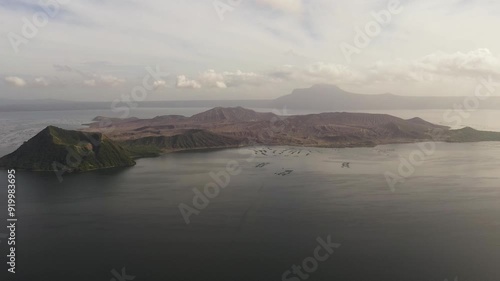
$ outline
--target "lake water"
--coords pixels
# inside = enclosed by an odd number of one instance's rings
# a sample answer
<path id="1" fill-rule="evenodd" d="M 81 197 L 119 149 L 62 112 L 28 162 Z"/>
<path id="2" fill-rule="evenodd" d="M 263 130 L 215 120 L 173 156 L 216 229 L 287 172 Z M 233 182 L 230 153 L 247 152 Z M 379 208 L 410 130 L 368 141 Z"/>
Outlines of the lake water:
<path id="1" fill-rule="evenodd" d="M 135 280 L 280 281 L 284 272 L 314 256 L 319 238 L 340 244 L 326 260 L 318 262 L 316 268 L 307 274 L 307 280 L 386 281 L 432 281 L 457 280 L 500 281 L 498 265 L 500 257 L 500 142 L 453 144 L 438 143 L 434 149 L 404 182 L 390 188 L 383 174 L 390 172 L 397 174 L 401 161 L 419 149 L 418 144 L 388 145 L 372 148 L 330 149 L 282 147 L 257 147 L 200 152 L 173 153 L 156 158 L 141 159 L 135 167 L 64 176 L 62 183 L 51 173 L 18 172 L 17 275 L 13 280 L 113 280 L 113 270 L 135 276 Z M 30 113 L 16 113 L 19 119 L 2 114 L 0 119 L 11 128 L 11 137 L 21 140 L 31 134 L 28 129 L 58 120 L 60 125 L 77 127 L 93 118 L 95 112 Z M 194 188 L 201 190 L 208 184 L 216 182 L 210 173 L 219 174 L 227 169 L 228 162 L 237 172 L 227 177 L 219 177 L 228 185 L 208 201 L 208 205 L 186 223 L 179 209 L 179 203 L 193 206 Z M 6 209 L 6 188 L 0 190 L 0 208 Z M 0 262 L 4 263 L 8 245 L 2 240 Z M 150 117 L 161 114 L 150 111 L 139 117 Z M 306 280 L 291 273 L 288 280 Z M 7 212 L 1 211 L 0 220 L 5 221 Z M 6 171 L 0 171 L 0 179 L 6 179 Z M 349 162 L 350 168 L 342 168 L 343 162 Z M 16 127 L 25 134 L 16 134 Z M 493 120 L 485 126 L 495 126 Z"/>

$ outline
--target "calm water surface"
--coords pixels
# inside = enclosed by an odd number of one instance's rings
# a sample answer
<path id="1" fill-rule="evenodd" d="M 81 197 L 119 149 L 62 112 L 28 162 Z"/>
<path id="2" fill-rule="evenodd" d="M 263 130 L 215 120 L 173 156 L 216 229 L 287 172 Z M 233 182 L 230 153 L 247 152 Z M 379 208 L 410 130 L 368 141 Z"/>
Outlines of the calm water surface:
<path id="1" fill-rule="evenodd" d="M 480 143 L 476 144 L 438 144 L 435 152 L 406 181 L 391 191 L 384 176 L 387 171 L 397 172 L 400 156 L 406 157 L 418 147 L 414 144 L 381 146 L 376 148 L 334 149 L 267 147 L 224 150 L 200 153 L 175 153 L 156 158 L 138 160 L 137 167 L 66 176 L 60 184 L 54 174 L 18 172 L 18 259 L 16 280 L 112 280 L 111 270 L 126 268 L 127 274 L 136 276 L 136 280 L 278 280 L 284 272 L 313 254 L 317 238 L 331 236 L 332 241 L 342 245 L 306 280 L 391 281 L 442 281 L 446 279 L 495 281 L 500 279 L 498 264 L 500 257 L 500 143 Z M 180 203 L 192 204 L 193 188 L 203 189 L 206 184 L 214 181 L 210 174 L 225 170 L 227 163 L 237 163 L 242 173 L 230 177 L 228 184 L 187 226 L 178 208 Z M 6 190 L 1 188 L 1 208 L 5 208 Z M 275 175 L 285 170 L 294 170 L 286 176 Z M 344 161 L 350 162 L 350 168 L 340 167 Z M 1 243 L 2 252 L 6 253 L 6 243 Z M 6 171 L 1 171 L 0 178 L 6 178 Z M 262 167 L 255 167 L 262 163 L 270 163 Z"/>

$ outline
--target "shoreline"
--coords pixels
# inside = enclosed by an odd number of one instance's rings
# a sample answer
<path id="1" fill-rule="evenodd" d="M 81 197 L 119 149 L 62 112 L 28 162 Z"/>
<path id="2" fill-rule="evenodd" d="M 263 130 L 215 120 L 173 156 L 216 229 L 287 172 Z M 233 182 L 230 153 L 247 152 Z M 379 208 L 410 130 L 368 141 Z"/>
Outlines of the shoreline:
<path id="1" fill-rule="evenodd" d="M 474 143 L 500 143 L 500 141 L 468 141 L 457 142 L 443 141 L 421 140 L 416 141 L 404 142 L 396 142 L 382 143 L 371 146 L 363 145 L 341 146 L 343 147 L 331 146 L 304 146 L 292 145 L 260 144 L 252 146 L 243 145 L 243 146 L 216 147 L 210 148 L 203 148 L 185 149 L 162 152 L 157 155 L 134 158 L 136 160 L 151 158 L 157 158 L 171 154 L 194 153 L 205 153 L 226 150 L 232 150 L 244 148 L 248 148 L 261 146 L 273 148 L 281 147 L 286 148 L 318 149 L 316 148 L 330 149 L 343 149 L 366 148 L 374 148 L 379 146 L 404 144 L 412 144 L 425 143 L 431 141 L 435 143 L 457 144 Z M 135 165 L 125 166 L 107 167 L 82 171 L 73 171 L 65 173 L 67 174 L 81 174 L 89 172 L 104 171 L 112 170 L 114 169 L 121 170 L 135 167 L 137 163 L 133 164 Z M 58 172 L 55 170 L 34 170 L 12 167 L 0 167 L 0 170 L 16 169 L 17 170 L 44 174 Z"/>

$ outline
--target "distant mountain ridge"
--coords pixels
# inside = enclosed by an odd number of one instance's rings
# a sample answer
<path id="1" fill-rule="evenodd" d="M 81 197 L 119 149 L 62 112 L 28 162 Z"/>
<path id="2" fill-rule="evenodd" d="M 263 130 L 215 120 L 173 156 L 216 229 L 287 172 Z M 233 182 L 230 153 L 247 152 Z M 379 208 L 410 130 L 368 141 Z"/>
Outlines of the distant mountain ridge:
<path id="1" fill-rule="evenodd" d="M 154 146 L 161 151 L 167 151 L 202 148 L 243 146 L 252 143 L 267 145 L 281 145 L 335 147 L 372 146 L 379 144 L 394 143 L 401 143 L 432 140 L 446 141 L 450 134 L 449 127 L 433 124 L 417 117 L 406 120 L 386 114 L 351 113 L 347 112 L 329 112 L 316 114 L 281 116 L 271 113 L 262 113 L 240 107 L 227 108 L 217 107 L 189 117 L 174 115 L 158 116 L 151 119 L 139 119 L 135 118 L 121 119 L 108 119 L 106 123 L 112 123 L 114 129 L 110 134 L 111 138 L 127 145 L 133 146 L 138 145 Z M 96 122 L 89 125 L 88 131 L 92 132 L 101 130 L 105 132 L 107 128 L 100 128 L 101 122 Z M 182 145 L 176 144 L 175 139 L 183 140 Z M 98 121 L 106 121 L 103 116 Z M 192 137 L 197 135 L 197 141 Z M 495 134 L 493 138 L 500 136 Z"/>
<path id="2" fill-rule="evenodd" d="M 430 109 L 446 109 L 453 108 L 453 104 L 460 104 L 464 102 L 465 97 L 444 97 L 422 96 L 403 96 L 386 93 L 387 94 L 359 94 L 346 91 L 334 85 L 324 84 L 316 85 L 309 88 L 296 89 L 290 94 L 275 99 L 272 103 L 274 108 L 306 109 L 313 110 L 379 110 Z M 488 103 L 482 104 L 482 108 L 493 108 L 500 109 L 500 97 L 490 97 Z"/>
<path id="3" fill-rule="evenodd" d="M 150 101 L 138 102 L 138 107 L 149 108 L 177 108 L 181 107 L 190 108 L 209 108 L 218 107 L 223 108 L 234 107 L 280 109 L 287 108 L 292 109 L 333 111 L 368 110 L 443 109 L 450 109 L 455 104 L 462 104 L 466 97 L 462 96 L 407 96 L 391 94 L 361 94 L 348 92 L 334 85 L 326 84 L 319 84 L 307 88 L 295 89 L 290 94 L 271 100 L 196 100 L 180 101 Z M 57 110 L 110 109 L 110 102 L 79 102 L 42 100 L 26 102 L 19 102 L 4 100 L 0 100 L 0 112 L 13 111 L 38 111 Z M 500 109 L 500 96 L 490 96 L 487 102 L 481 103 L 481 109 Z"/>

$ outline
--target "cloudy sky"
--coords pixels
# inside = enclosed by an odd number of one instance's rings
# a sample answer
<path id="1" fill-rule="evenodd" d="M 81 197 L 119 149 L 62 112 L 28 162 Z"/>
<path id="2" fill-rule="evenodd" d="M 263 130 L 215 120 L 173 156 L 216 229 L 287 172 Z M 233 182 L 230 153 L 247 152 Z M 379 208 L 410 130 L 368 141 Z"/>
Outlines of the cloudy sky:
<path id="1" fill-rule="evenodd" d="M 0 5 L 0 98 L 23 99 L 51 98 L 69 100 L 113 100 L 143 85 L 144 80 L 153 87 L 147 94 L 147 100 L 234 99 L 274 98 L 288 93 L 295 88 L 321 83 L 335 84 L 350 91 L 373 94 L 389 92 L 402 95 L 471 95 L 479 77 L 500 78 L 500 41 L 497 30 L 500 25 L 500 2 L 492 0 L 357 0 L 156 0 L 1 0 Z"/>

